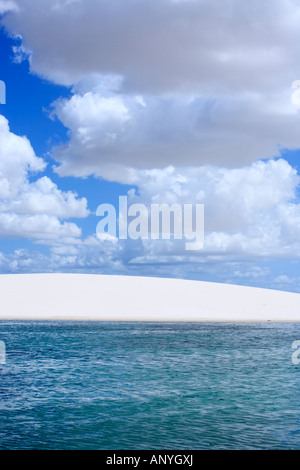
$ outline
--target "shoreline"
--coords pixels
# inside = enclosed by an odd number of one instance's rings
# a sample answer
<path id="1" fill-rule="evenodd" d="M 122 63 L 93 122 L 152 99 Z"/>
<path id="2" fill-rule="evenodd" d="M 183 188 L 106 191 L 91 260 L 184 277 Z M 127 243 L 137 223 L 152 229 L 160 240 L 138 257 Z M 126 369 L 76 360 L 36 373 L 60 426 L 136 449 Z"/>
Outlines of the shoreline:
<path id="1" fill-rule="evenodd" d="M 89 274 L 2 274 L 0 278 L 0 320 L 92 321 L 157 322 L 204 322 L 208 323 L 233 322 L 251 323 L 260 322 L 300 322 L 300 294 L 266 289 L 209 282 L 162 278 Z"/>
<path id="2" fill-rule="evenodd" d="M 216 324 L 243 324 L 247 325 L 262 324 L 296 324 L 300 323 L 300 320 L 222 320 L 207 320 L 203 319 L 195 320 L 153 320 L 149 319 L 131 320 L 117 319 L 109 320 L 82 318 L 75 317 L 65 318 L 60 317 L 56 318 L 55 317 L 51 318 L 22 318 L 18 317 L 14 318 L 4 318 L 0 317 L 0 325 L 7 322 L 20 323 L 73 323 L 101 323 L 105 324 L 112 323 L 128 323 L 132 324 L 137 323 L 158 324 L 193 323 L 197 324 L 199 323 L 215 325 Z"/>

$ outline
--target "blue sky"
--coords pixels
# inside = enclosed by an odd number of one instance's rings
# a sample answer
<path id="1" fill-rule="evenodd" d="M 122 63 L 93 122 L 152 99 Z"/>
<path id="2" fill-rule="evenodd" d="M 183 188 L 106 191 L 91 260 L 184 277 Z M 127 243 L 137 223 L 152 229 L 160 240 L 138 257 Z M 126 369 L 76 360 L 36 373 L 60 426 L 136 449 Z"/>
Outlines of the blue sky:
<path id="1" fill-rule="evenodd" d="M 300 39 L 296 19 L 300 19 L 300 5 L 292 0 L 243 3 L 236 0 L 222 2 L 215 0 L 135 0 L 107 2 L 103 0 L 39 0 L 0 0 L 0 79 L 6 83 L 7 101 L 0 109 L 0 273 L 45 272 L 78 272 L 173 277 L 239 284 L 300 292 L 300 193 L 299 189 L 300 125 L 299 109 L 292 101 L 292 82 L 300 78 L 298 44 Z M 149 205 L 153 203 L 203 203 L 205 207 L 205 243 L 203 251 L 187 252 L 180 240 L 99 240 L 96 235 L 96 209 L 100 203 L 112 203 L 117 209 L 119 196 L 128 194 L 130 201 Z"/>

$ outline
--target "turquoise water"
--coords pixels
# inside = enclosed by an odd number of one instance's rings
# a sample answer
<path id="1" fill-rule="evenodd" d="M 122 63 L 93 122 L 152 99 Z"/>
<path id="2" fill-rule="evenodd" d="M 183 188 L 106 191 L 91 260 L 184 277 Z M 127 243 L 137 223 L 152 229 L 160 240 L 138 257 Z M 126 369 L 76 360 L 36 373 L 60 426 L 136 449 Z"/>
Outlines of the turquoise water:
<path id="1" fill-rule="evenodd" d="M 0 324 L 0 339 L 6 343 L 7 364 L 0 366 L 0 449 L 132 449 L 136 450 L 179 449 L 185 450 L 208 449 L 300 449 L 300 366 L 292 363 L 292 342 L 300 339 L 300 324 L 230 324 L 188 323 L 4 322 Z"/>

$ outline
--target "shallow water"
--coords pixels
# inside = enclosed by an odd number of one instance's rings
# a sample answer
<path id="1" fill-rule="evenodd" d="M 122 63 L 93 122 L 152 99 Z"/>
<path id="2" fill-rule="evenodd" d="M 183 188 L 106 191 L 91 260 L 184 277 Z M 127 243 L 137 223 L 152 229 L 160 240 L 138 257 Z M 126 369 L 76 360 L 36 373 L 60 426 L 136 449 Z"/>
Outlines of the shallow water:
<path id="1" fill-rule="evenodd" d="M 146 449 L 150 450 L 163 449 L 300 449 L 300 366 L 292 363 L 292 342 L 300 339 L 300 324 L 257 323 L 253 324 L 214 323 L 48 322 L 2 322 L 0 324 L 0 339 L 6 343 L 6 364 L 0 367 L 0 449 Z"/>

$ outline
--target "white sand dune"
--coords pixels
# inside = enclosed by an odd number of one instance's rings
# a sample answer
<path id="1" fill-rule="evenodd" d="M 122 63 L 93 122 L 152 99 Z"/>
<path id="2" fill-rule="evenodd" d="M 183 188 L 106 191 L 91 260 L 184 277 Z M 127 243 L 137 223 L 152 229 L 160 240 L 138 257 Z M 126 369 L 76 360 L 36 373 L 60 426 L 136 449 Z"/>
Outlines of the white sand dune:
<path id="1" fill-rule="evenodd" d="M 30 274 L 14 275 L 0 275 L 0 319 L 71 320 L 132 321 L 300 321 L 300 294 L 256 288 L 206 282 L 156 278 L 75 274 Z"/>

